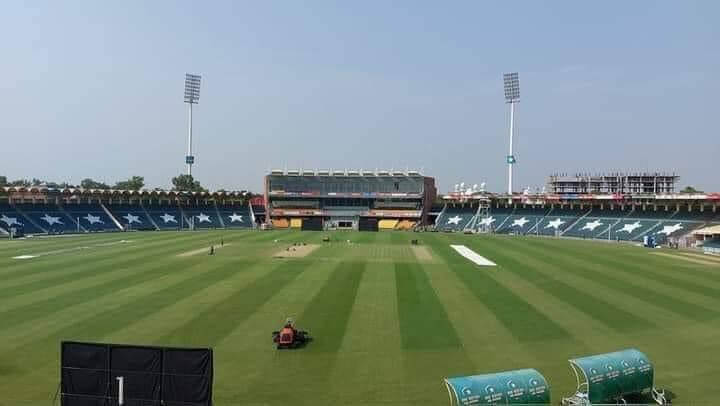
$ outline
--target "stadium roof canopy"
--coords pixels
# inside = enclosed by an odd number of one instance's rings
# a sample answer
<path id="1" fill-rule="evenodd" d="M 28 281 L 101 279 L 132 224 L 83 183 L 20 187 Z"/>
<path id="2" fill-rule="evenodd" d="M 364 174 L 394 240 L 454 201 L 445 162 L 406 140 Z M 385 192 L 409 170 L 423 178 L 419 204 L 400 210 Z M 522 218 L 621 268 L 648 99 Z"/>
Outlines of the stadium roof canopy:
<path id="1" fill-rule="evenodd" d="M 320 170 L 304 169 L 274 169 L 269 171 L 268 175 L 283 176 L 325 176 L 348 177 L 376 177 L 380 176 L 385 177 L 411 177 L 424 176 L 421 171 L 415 170 L 397 170 L 393 169 L 391 170 L 343 169 L 324 169 Z"/>
<path id="2" fill-rule="evenodd" d="M 591 404 L 606 403 L 619 403 L 624 396 L 635 394 L 647 393 L 654 389 L 654 370 L 652 364 L 645 354 L 635 349 L 626 349 L 626 350 L 572 359 L 569 362 L 577 378 L 578 394 L 583 393 Z"/>
<path id="3" fill-rule="evenodd" d="M 444 380 L 449 393 L 451 406 L 468 405 L 513 404 L 523 405 L 534 404 L 550 404 L 550 388 L 544 376 L 534 369 L 523 369 L 518 370 L 479 375 L 448 378 Z"/>
<path id="4" fill-rule="evenodd" d="M 714 236 L 716 235 L 720 236 L 720 225 L 713 225 L 715 226 L 711 226 L 700 229 L 693 232 L 694 235 L 710 236 Z"/>
<path id="5" fill-rule="evenodd" d="M 158 197 L 187 197 L 191 196 L 198 197 L 243 197 L 252 195 L 247 191 L 231 191 L 209 192 L 198 192 L 158 190 L 130 190 L 108 189 L 61 188 L 53 188 L 42 186 L 10 186 L 8 187 L 0 187 L 0 189 L 8 193 L 25 193 L 63 195 L 90 195 L 113 196 L 135 196 Z"/>

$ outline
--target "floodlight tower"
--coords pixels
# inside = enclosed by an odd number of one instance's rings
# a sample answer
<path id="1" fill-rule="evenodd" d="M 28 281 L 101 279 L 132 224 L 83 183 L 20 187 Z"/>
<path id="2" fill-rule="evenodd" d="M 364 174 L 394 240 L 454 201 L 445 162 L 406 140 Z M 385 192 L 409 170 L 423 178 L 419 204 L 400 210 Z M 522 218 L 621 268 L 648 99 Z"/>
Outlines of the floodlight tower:
<path id="1" fill-rule="evenodd" d="M 187 165 L 187 174 L 192 176 L 192 166 L 194 163 L 194 157 L 192 154 L 192 105 L 199 103 L 201 76 L 199 75 L 190 74 L 186 73 L 185 82 L 184 102 L 188 104 L 189 110 L 188 133 L 188 144 L 187 153 L 185 161 Z"/>
<path id="2" fill-rule="evenodd" d="M 506 158 L 508 166 L 508 195 L 512 197 L 512 190 L 513 164 L 515 164 L 516 160 L 513 154 L 514 113 L 515 104 L 519 102 L 519 83 L 518 72 L 513 73 L 507 73 L 503 75 L 504 81 L 504 91 L 506 102 L 510 104 L 510 129 L 509 152 Z"/>

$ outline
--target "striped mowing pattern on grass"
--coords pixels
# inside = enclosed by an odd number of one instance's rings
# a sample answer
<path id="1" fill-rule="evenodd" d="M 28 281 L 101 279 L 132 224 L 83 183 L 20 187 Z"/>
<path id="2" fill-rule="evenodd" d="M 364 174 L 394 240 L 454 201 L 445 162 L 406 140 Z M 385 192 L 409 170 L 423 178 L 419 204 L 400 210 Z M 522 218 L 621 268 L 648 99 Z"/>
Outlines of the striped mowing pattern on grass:
<path id="1" fill-rule="evenodd" d="M 641 248 L 626 245 L 545 238 L 392 232 L 370 233 L 317 233 L 286 230 L 265 232 L 229 231 L 123 233 L 0 243 L 0 405 L 34 406 L 51 402 L 58 379 L 59 340 L 70 339 L 169 345 L 213 345 L 216 359 L 215 402 L 218 406 L 287 404 L 288 399 L 310 404 L 444 404 L 448 398 L 440 380 L 445 377 L 528 367 L 540 369 L 553 387 L 553 404 L 575 387 L 566 359 L 635 346 L 645 351 L 655 363 L 657 384 L 676 393 L 675 404 L 712 404 L 714 383 L 720 378 L 720 311 L 720 276 L 716 266 L 653 255 Z M 278 352 L 271 346 L 270 335 L 286 316 L 295 316 L 299 327 L 308 329 L 316 340 L 303 350 Z M 273 252 L 296 241 L 322 246 L 305 258 L 272 259 Z M 498 264 L 492 272 L 483 271 L 451 250 L 450 244 L 463 245 Z M 202 255 L 180 258 L 177 254 L 219 243 L 220 237 L 229 245 L 212 256 Z M 409 240 L 419 238 L 434 260 L 421 261 L 413 254 Z M 13 256 L 52 251 L 59 253 L 18 262 Z M 72 250 L 73 246 L 99 246 L 92 249 Z M 133 244 L 114 244 L 121 239 L 133 239 Z"/>
<path id="2" fill-rule="evenodd" d="M 420 264 L 398 263 L 395 267 L 395 273 L 400 331 L 401 331 L 403 348 L 420 350 L 427 349 L 460 348 L 460 343 L 457 334 L 424 271 Z"/>

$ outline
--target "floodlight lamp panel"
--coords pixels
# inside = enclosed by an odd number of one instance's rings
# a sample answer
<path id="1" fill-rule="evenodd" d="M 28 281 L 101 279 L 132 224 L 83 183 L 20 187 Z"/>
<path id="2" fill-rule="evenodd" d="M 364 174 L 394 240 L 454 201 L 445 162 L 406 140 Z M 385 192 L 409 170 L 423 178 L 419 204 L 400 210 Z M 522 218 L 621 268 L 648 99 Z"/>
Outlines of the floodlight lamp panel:
<path id="1" fill-rule="evenodd" d="M 507 102 L 514 102 L 519 100 L 519 81 L 518 72 L 510 73 L 503 74 L 504 84 L 504 91 L 505 97 Z"/>
<path id="2" fill-rule="evenodd" d="M 200 97 L 201 76 L 193 74 L 186 73 L 185 81 L 185 85 L 184 100 L 186 103 L 197 104 Z"/>

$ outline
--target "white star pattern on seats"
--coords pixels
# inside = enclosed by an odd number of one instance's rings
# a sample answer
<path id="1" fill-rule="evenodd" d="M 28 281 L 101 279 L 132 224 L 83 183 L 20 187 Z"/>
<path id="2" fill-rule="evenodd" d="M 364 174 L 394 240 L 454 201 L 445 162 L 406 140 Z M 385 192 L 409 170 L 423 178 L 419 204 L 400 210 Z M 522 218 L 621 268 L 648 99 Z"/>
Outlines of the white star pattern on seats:
<path id="1" fill-rule="evenodd" d="M 459 216 L 457 215 L 453 217 L 448 219 L 447 223 L 448 225 L 451 224 L 459 225 L 459 222 L 463 219 Z"/>
<path id="2" fill-rule="evenodd" d="M 522 217 L 522 218 L 514 220 L 511 226 L 512 227 L 519 226 L 517 227 L 523 228 L 525 224 L 529 222 L 529 220 L 524 217 Z"/>
<path id="3" fill-rule="evenodd" d="M 581 228 L 581 230 L 586 230 L 594 231 L 594 229 L 604 224 L 597 219 L 591 222 L 587 222 L 584 227 Z"/>
<path id="4" fill-rule="evenodd" d="M 166 223 L 170 222 L 177 223 L 177 221 L 175 218 L 175 216 L 164 213 L 160 218 Z"/>
<path id="5" fill-rule="evenodd" d="M 48 225 L 58 224 L 62 225 L 64 224 L 61 220 L 60 222 L 60 217 L 56 217 L 50 216 L 47 214 L 40 218 L 49 224 Z"/>
<path id="6" fill-rule="evenodd" d="M 129 213 L 125 216 L 121 216 L 127 220 L 128 224 L 136 223 L 140 224 L 142 223 L 138 216 L 133 215 Z"/>
<path id="7" fill-rule="evenodd" d="M 104 224 L 104 221 L 101 220 L 99 216 L 94 216 L 88 213 L 88 215 L 82 218 L 86 219 L 91 225 L 97 223 Z"/>
<path id="8" fill-rule="evenodd" d="M 237 215 L 234 211 L 233 214 L 228 216 L 230 219 L 230 221 L 231 223 L 236 221 L 241 222 L 243 222 L 242 215 Z"/>
<path id="9" fill-rule="evenodd" d="M 642 227 L 641 223 L 638 221 L 634 222 L 636 223 L 632 223 L 624 224 L 622 228 L 621 229 L 616 231 L 616 233 L 624 232 L 631 233 L 638 228 Z"/>
<path id="10" fill-rule="evenodd" d="M 664 226 L 662 230 L 657 233 L 658 234 L 665 234 L 666 236 L 671 234 L 682 229 L 683 229 L 683 227 L 681 223 L 677 223 L 677 224 L 670 226 Z"/>
<path id="11" fill-rule="evenodd" d="M 17 220 L 17 218 L 15 218 L 7 217 L 7 216 L 3 214 L 1 218 L 0 216 L 0 221 L 1 221 L 7 224 L 8 228 L 9 227 L 13 225 L 21 225 Z"/>
<path id="12" fill-rule="evenodd" d="M 493 218 L 492 216 L 481 219 L 479 225 L 485 225 L 489 226 L 490 225 L 496 220 L 494 217 Z"/>
<path id="13" fill-rule="evenodd" d="M 556 231 L 560 226 L 566 222 L 558 218 L 557 219 L 549 222 L 545 227 L 546 228 L 554 228 Z"/>
<path id="14" fill-rule="evenodd" d="M 201 212 L 200 211 L 199 215 L 195 216 L 197 218 L 200 223 L 205 222 L 211 223 L 210 217 L 209 216 L 204 214 Z"/>

